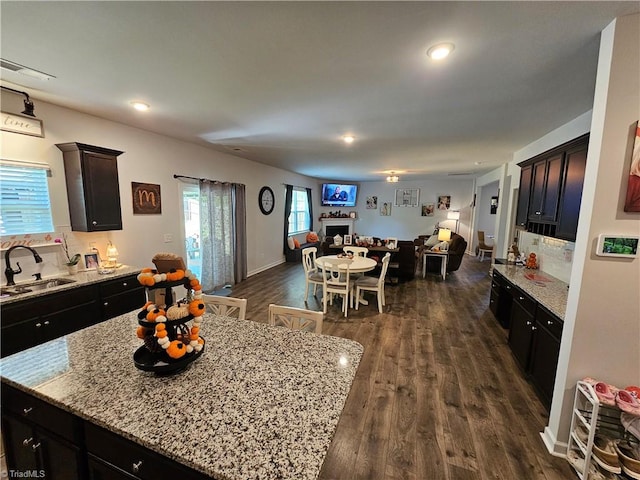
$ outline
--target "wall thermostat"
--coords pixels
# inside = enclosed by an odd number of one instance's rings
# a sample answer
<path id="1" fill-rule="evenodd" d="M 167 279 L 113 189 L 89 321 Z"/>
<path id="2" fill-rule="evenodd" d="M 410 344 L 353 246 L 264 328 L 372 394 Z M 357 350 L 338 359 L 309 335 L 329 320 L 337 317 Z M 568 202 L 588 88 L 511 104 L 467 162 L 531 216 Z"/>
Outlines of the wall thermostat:
<path id="1" fill-rule="evenodd" d="M 631 235 L 599 234 L 596 250 L 596 255 L 603 256 L 626 258 L 633 258 L 638 256 L 638 249 L 639 237 Z"/>

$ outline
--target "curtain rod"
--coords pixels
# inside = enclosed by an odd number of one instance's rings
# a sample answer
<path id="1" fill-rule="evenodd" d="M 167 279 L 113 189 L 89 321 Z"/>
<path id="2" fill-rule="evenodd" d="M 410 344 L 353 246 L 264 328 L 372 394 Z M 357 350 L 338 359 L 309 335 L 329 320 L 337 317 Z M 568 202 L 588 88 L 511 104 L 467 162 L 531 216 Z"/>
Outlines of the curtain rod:
<path id="1" fill-rule="evenodd" d="M 216 184 L 234 184 L 231 182 L 225 182 L 216 180 L 212 180 L 205 178 L 200 178 L 189 176 L 175 174 L 174 173 L 173 178 L 177 179 L 181 179 L 181 178 L 194 180 L 206 182 L 210 182 Z M 237 184 L 235 185 L 240 185 L 245 186 L 244 184 Z"/>
<path id="2" fill-rule="evenodd" d="M 311 188 L 313 187 L 309 187 L 294 185 L 285 183 L 281 183 L 281 185 L 288 186 L 286 185 L 291 185 L 292 187 L 297 188 L 304 189 Z"/>

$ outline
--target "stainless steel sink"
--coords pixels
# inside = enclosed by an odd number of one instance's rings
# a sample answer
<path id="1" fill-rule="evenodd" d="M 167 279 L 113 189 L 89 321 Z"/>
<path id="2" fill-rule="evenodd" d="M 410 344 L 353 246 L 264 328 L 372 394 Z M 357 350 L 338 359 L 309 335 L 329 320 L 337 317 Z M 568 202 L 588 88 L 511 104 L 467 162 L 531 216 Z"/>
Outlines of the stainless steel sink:
<path id="1" fill-rule="evenodd" d="M 53 278 L 49 279 L 45 279 L 26 283 L 22 283 L 11 286 L 5 286 L 0 288 L 0 297 L 11 297 L 31 292 L 47 290 L 51 288 L 66 284 L 75 283 L 75 280 L 64 278 Z"/>

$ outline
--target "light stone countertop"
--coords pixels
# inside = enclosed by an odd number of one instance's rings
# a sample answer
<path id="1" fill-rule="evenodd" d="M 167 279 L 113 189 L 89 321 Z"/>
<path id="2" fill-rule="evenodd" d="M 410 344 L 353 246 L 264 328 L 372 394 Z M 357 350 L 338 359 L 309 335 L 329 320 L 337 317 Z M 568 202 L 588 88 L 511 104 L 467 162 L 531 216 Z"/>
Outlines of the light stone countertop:
<path id="1" fill-rule="evenodd" d="M 36 290 L 15 296 L 3 297 L 0 298 L 0 305 L 5 305 L 40 296 L 47 294 L 68 290 L 91 284 L 103 282 L 141 272 L 141 267 L 136 267 L 124 265 L 112 271 L 114 273 L 103 274 L 99 274 L 97 270 L 91 270 L 81 271 L 74 275 L 70 275 L 66 272 L 62 272 L 57 275 L 45 277 L 42 280 L 49 280 L 55 278 L 61 278 L 73 280 L 74 282 L 48 288 L 45 290 Z M 24 281 L 18 277 L 16 279 L 16 286 L 20 286 L 23 283 L 29 283 L 35 280 L 31 279 Z"/>
<path id="2" fill-rule="evenodd" d="M 317 478 L 349 392 L 364 348 L 352 340 L 291 330 L 259 323 L 205 315 L 200 334 L 206 341 L 204 353 L 183 372 L 164 377 L 141 371 L 134 366 L 133 353 L 143 342 L 136 337 L 137 314 L 132 312 L 0 360 L 0 373 L 3 381 L 200 472 L 219 479 L 313 479 Z"/>
<path id="3" fill-rule="evenodd" d="M 495 264 L 494 270 L 502 274 L 505 278 L 528 294 L 535 300 L 542 305 L 559 318 L 564 321 L 568 294 L 568 284 L 542 271 L 527 269 L 521 266 Z"/>

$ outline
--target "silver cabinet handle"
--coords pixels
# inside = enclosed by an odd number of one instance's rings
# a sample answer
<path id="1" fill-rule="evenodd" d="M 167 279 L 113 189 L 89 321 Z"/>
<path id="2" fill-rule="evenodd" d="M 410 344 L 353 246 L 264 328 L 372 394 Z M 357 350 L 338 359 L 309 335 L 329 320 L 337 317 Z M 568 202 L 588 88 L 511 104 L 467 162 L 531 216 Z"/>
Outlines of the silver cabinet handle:
<path id="1" fill-rule="evenodd" d="M 124 287 L 128 286 L 128 283 L 127 282 L 123 282 L 123 286 L 126 286 Z"/>
<path id="2" fill-rule="evenodd" d="M 103 304 L 104 306 L 108 306 L 110 304 L 108 302 L 104 302 Z"/>
<path id="3" fill-rule="evenodd" d="M 38 328 L 42 327 L 42 324 L 40 323 L 36 323 L 36 328 Z"/>
<path id="4" fill-rule="evenodd" d="M 33 438 L 31 437 L 27 439 L 24 439 L 22 443 L 25 447 L 29 446 L 29 445 L 33 440 Z"/>
<path id="5" fill-rule="evenodd" d="M 521 300 L 521 301 L 525 299 L 523 298 L 525 297 L 519 296 L 519 300 Z"/>
<path id="6" fill-rule="evenodd" d="M 98 224 L 97 221 L 93 221 L 92 224 L 92 225 L 96 226 Z"/>
<path id="7" fill-rule="evenodd" d="M 23 414 L 26 415 L 27 415 L 34 409 L 31 407 L 27 408 L 24 408 L 23 410 Z"/>
<path id="8" fill-rule="evenodd" d="M 32 447 L 31 447 L 34 452 L 37 451 L 37 450 L 41 445 L 40 441 L 39 443 L 32 445 Z"/>
<path id="9" fill-rule="evenodd" d="M 533 324 L 532 323 L 531 321 L 527 321 L 526 324 L 527 325 L 529 326 Z"/>
<path id="10" fill-rule="evenodd" d="M 531 328 L 532 332 L 533 331 L 537 330 L 537 327 L 533 326 Z"/>
<path id="11" fill-rule="evenodd" d="M 132 469 L 133 473 L 139 473 L 141 467 L 143 463 L 143 461 L 141 460 L 137 462 L 132 464 Z"/>
<path id="12" fill-rule="evenodd" d="M 548 320 L 547 323 L 547 325 L 553 325 L 553 321 Z"/>
<path id="13" fill-rule="evenodd" d="M 49 321 L 45 321 L 44 324 L 46 326 L 50 324 L 50 322 Z"/>
<path id="14" fill-rule="evenodd" d="M 509 290 L 511 289 L 511 286 L 508 285 L 507 287 L 506 285 L 506 289 Z"/>

